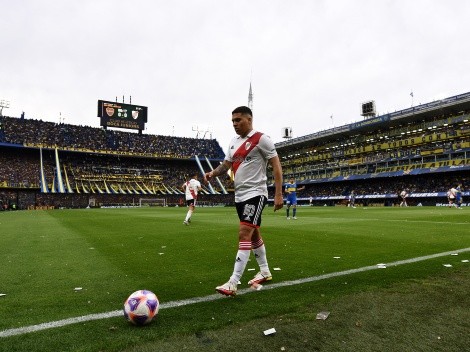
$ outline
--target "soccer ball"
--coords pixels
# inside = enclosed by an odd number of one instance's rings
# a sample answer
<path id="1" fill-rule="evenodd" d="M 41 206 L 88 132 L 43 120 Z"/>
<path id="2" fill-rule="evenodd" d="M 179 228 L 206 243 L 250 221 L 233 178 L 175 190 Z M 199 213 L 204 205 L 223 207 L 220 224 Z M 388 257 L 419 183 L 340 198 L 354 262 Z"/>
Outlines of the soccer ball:
<path id="1" fill-rule="evenodd" d="M 138 290 L 130 295 L 124 302 L 124 317 L 130 322 L 135 325 L 145 325 L 151 322 L 158 312 L 159 308 L 159 302 L 157 296 L 153 292 L 146 290 Z"/>

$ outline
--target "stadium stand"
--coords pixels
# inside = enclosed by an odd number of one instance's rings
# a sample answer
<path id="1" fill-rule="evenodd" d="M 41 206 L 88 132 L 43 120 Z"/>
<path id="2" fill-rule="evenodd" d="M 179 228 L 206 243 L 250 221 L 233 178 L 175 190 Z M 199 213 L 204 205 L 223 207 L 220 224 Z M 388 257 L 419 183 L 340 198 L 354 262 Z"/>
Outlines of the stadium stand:
<path id="1" fill-rule="evenodd" d="M 168 205 L 185 205 L 180 187 L 187 176 L 200 171 L 200 163 L 207 169 L 206 157 L 213 168 L 223 159 L 224 153 L 216 140 L 140 134 L 107 129 L 48 122 L 39 120 L 2 116 L 0 122 L 0 209 L 41 209 L 98 206 L 136 206 L 141 198 L 164 198 Z M 351 190 L 356 192 L 356 206 L 390 206 L 399 204 L 399 194 L 403 189 L 409 192 L 409 205 L 443 205 L 447 204 L 446 191 L 461 182 L 465 191 L 469 187 L 470 175 L 470 92 L 460 95 L 380 116 L 375 116 L 350 124 L 287 140 L 276 145 L 283 166 L 284 178 L 294 177 L 305 189 L 299 193 L 299 203 L 307 204 L 312 196 L 314 205 L 345 205 Z M 200 205 L 233 204 L 233 186 L 229 176 L 221 178 L 222 187 L 213 182 L 214 193 L 205 186 L 199 198 Z M 470 192 L 464 191 L 464 199 Z"/>
<path id="2" fill-rule="evenodd" d="M 0 117 L 0 201 L 3 208 L 13 208 L 22 209 L 60 207 L 86 207 L 93 203 L 97 206 L 106 205 L 137 205 L 140 198 L 155 198 L 163 195 L 170 205 L 183 204 L 180 187 L 188 175 L 193 174 L 199 169 L 194 160 L 197 154 L 203 155 L 215 167 L 225 155 L 216 140 L 201 139 L 139 134 L 84 126 L 78 126 L 11 117 Z M 229 203 L 233 201 L 227 196 L 212 194 L 210 199 L 200 200 L 206 204 L 217 202 Z M 229 177 L 222 179 L 228 189 L 231 189 Z M 220 193 L 216 185 L 214 185 L 216 192 Z"/>
<path id="3" fill-rule="evenodd" d="M 404 189 L 408 190 L 415 203 L 425 205 L 445 203 L 447 190 L 461 182 L 468 187 L 470 164 L 470 126 L 469 122 L 470 100 L 470 92 L 460 95 L 380 116 L 374 116 L 361 121 L 289 140 L 276 144 L 286 178 L 293 177 L 307 188 L 300 194 L 302 202 L 306 202 L 311 195 L 317 205 L 333 205 L 344 204 L 350 190 L 355 189 L 359 204 L 393 205 L 398 202 L 397 193 Z"/>

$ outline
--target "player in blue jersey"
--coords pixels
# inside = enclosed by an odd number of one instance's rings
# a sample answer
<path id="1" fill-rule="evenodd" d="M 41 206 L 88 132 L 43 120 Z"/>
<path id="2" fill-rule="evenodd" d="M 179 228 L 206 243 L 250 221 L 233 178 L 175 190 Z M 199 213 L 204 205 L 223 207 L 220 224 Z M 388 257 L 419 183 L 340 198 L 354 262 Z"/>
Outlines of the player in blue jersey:
<path id="1" fill-rule="evenodd" d="M 455 189 L 455 205 L 457 208 L 458 209 L 462 210 L 461 206 L 462 202 L 462 185 L 460 182 L 457 187 Z"/>
<path id="2" fill-rule="evenodd" d="M 297 183 L 296 183 L 294 178 L 292 176 L 289 181 L 289 183 L 284 184 L 284 191 L 287 195 L 286 202 L 287 209 L 286 211 L 287 219 L 290 220 L 290 208 L 292 205 L 293 209 L 293 219 L 297 219 L 296 214 L 297 196 L 296 192 L 304 189 L 306 187 L 297 187 Z"/>

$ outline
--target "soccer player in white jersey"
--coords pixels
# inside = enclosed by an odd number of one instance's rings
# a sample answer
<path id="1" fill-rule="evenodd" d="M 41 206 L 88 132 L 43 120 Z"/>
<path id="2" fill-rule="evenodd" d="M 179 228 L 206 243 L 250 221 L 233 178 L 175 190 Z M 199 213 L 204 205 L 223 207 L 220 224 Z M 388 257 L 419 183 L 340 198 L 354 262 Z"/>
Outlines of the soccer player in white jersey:
<path id="1" fill-rule="evenodd" d="M 191 217 L 195 209 L 198 192 L 201 190 L 201 185 L 198 180 L 198 176 L 196 172 L 192 178 L 185 182 L 182 187 L 185 192 L 186 203 L 189 208 L 185 219 L 183 223 L 188 226 L 191 220 Z"/>
<path id="2" fill-rule="evenodd" d="M 400 207 L 405 206 L 403 207 L 408 207 L 407 200 L 407 198 L 409 195 L 408 191 L 405 189 L 400 193 L 400 197 L 402 200 L 400 204 Z"/>
<path id="3" fill-rule="evenodd" d="M 272 279 L 266 256 L 266 249 L 260 231 L 261 215 L 268 198 L 266 169 L 269 162 L 273 169 L 275 190 L 274 199 L 274 211 L 281 209 L 283 205 L 282 182 L 282 168 L 273 142 L 268 136 L 254 130 L 252 124 L 253 116 L 250 108 L 243 106 L 235 109 L 232 113 L 232 124 L 237 135 L 230 143 L 227 154 L 222 164 L 212 171 L 205 174 L 204 178 L 206 182 L 214 177 L 225 174 L 230 168 L 234 174 L 235 202 L 239 220 L 239 244 L 234 266 L 233 272 L 228 282 L 216 287 L 216 291 L 227 296 L 235 296 L 237 289 L 237 285 L 246 267 L 251 252 L 252 250 L 259 266 L 260 270 L 248 284 L 254 286 Z"/>
<path id="4" fill-rule="evenodd" d="M 455 190 L 456 189 L 452 188 L 447 191 L 448 205 L 450 209 L 453 205 L 454 207 L 455 194 Z"/>
<path id="5" fill-rule="evenodd" d="M 348 208 L 349 207 L 356 208 L 355 205 L 356 194 L 354 190 L 352 190 L 349 196 Z"/>

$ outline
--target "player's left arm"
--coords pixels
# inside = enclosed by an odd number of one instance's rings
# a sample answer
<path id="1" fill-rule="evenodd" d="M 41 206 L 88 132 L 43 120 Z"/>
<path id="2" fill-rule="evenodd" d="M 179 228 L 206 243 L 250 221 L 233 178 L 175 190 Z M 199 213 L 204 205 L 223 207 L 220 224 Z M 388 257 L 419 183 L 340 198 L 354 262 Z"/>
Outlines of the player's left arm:
<path id="1" fill-rule="evenodd" d="M 282 184 L 283 180 L 282 173 L 282 169 L 280 161 L 278 156 L 277 155 L 268 160 L 269 163 L 273 169 L 274 183 L 275 187 L 274 204 L 274 211 L 281 209 L 283 207 L 284 199 L 283 201 Z"/>

